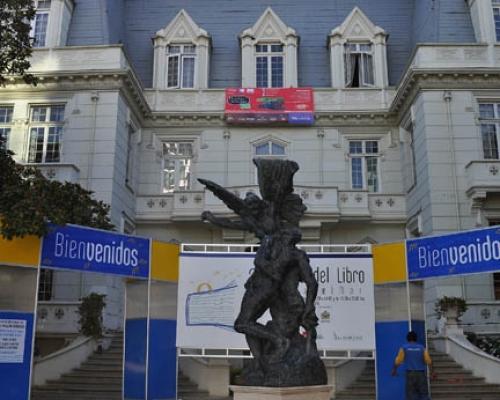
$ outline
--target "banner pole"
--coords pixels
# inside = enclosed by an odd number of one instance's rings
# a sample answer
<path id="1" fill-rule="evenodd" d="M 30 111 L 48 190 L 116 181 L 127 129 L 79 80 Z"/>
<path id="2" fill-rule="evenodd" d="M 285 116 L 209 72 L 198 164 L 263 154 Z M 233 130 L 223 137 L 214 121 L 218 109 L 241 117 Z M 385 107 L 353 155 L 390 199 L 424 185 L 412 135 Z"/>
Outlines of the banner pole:
<path id="1" fill-rule="evenodd" d="M 411 308 L 411 299 L 409 281 L 408 261 L 407 250 L 407 240 L 404 240 L 404 244 L 405 252 L 404 251 L 405 256 L 406 276 L 405 282 L 406 286 L 406 297 L 408 316 L 408 330 L 411 331 L 412 329 Z"/>

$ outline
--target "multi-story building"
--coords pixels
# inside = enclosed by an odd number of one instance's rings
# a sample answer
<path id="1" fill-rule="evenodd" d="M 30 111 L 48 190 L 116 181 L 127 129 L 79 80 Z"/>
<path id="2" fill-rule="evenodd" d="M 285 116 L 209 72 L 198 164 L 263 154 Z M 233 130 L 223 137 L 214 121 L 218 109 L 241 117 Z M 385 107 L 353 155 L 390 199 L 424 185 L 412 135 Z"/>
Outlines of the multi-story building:
<path id="1" fill-rule="evenodd" d="M 230 214 L 196 179 L 209 178 L 243 196 L 247 190 L 257 190 L 253 157 L 289 158 L 300 163 L 295 186 L 308 208 L 302 223 L 304 243 L 383 243 L 411 237 L 457 231 L 500 223 L 500 44 L 500 3 L 496 0 L 403 0 L 267 1 L 55 0 L 37 0 L 37 15 L 33 23 L 34 50 L 31 71 L 40 78 L 35 88 L 14 77 L 0 91 L 0 131 L 19 162 L 36 164 L 51 178 L 77 182 L 111 205 L 111 218 L 120 231 L 183 243 L 230 243 L 255 242 L 253 237 L 236 231 L 222 230 L 201 222 L 200 213 L 207 208 Z M 225 91 L 229 87 L 243 88 L 310 87 L 314 89 L 315 121 L 310 126 L 229 124 L 224 115 Z M 434 300 L 444 294 L 464 296 L 471 306 L 464 321 L 476 324 L 500 321 L 500 274 L 484 274 L 476 276 L 433 281 L 426 284 L 427 312 L 432 317 Z M 93 289 L 108 293 L 108 327 L 119 328 L 122 288 L 114 278 L 92 277 L 57 271 L 42 274 L 41 299 L 57 304 L 74 301 Z"/>

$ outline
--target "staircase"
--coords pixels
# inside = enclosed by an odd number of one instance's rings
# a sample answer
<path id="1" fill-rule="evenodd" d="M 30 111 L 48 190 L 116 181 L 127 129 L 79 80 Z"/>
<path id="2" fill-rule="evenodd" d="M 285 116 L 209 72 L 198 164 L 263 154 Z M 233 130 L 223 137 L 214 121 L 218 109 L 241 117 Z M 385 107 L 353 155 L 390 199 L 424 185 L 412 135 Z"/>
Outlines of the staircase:
<path id="1" fill-rule="evenodd" d="M 209 396 L 208 391 L 199 390 L 196 384 L 189 380 L 189 378 L 179 372 L 178 381 L 178 400 L 231 400 L 231 397 L 213 397 Z"/>
<path id="2" fill-rule="evenodd" d="M 431 390 L 432 400 L 500 400 L 500 385 L 489 384 L 485 382 L 483 378 L 474 377 L 471 372 L 466 370 L 458 364 L 449 356 L 431 349 L 430 354 L 433 361 L 436 378 L 431 381 Z M 345 390 L 340 392 L 336 395 L 335 400 L 375 400 L 376 396 L 374 363 L 370 362 L 361 375 L 354 383 Z"/>
<path id="3" fill-rule="evenodd" d="M 95 353 L 90 356 L 80 367 L 64 375 L 59 380 L 49 380 L 45 385 L 32 388 L 31 400 L 121 400 L 122 388 L 123 337 L 122 335 L 113 337 L 111 345 L 108 349 L 101 354 Z"/>
<path id="4" fill-rule="evenodd" d="M 376 396 L 375 376 L 375 372 L 374 361 L 367 361 L 367 365 L 357 380 L 346 389 L 337 393 L 334 399 L 337 400 L 375 400 Z"/>
<path id="5" fill-rule="evenodd" d="M 123 351 L 123 335 L 113 337 L 111 346 L 101 354 L 95 353 L 88 358 L 80 367 L 64 375 L 59 380 L 49 380 L 45 385 L 32 388 L 31 400 L 122 400 L 122 373 Z M 178 380 L 178 399 L 187 400 L 230 400 L 232 397 L 210 397 L 207 391 L 202 391 L 184 375 L 180 374 Z"/>
<path id="6" fill-rule="evenodd" d="M 500 385 L 486 384 L 483 378 L 474 377 L 471 372 L 466 370 L 446 354 L 430 349 L 430 354 L 433 361 L 435 373 L 437 374 L 437 378 L 431 381 L 431 391 L 433 400 L 500 400 Z"/>

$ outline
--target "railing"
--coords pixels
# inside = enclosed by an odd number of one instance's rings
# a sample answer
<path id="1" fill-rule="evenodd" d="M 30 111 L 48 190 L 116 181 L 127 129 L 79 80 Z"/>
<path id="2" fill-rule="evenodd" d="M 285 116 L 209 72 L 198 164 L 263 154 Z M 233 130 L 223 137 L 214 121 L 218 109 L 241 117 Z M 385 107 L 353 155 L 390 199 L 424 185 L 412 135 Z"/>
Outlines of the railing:
<path id="1" fill-rule="evenodd" d="M 465 331 L 472 331 L 476 333 L 498 333 L 500 328 L 500 301 L 468 301 L 467 304 L 468 309 L 461 318 L 462 323 L 460 324 Z"/>
<path id="2" fill-rule="evenodd" d="M 181 252 L 228 253 L 251 253 L 256 252 L 260 245 L 257 244 L 196 244 L 181 244 Z M 333 244 L 329 245 L 315 244 L 308 244 L 306 245 L 298 245 L 299 248 L 311 253 L 366 253 L 371 254 L 371 245 L 367 244 Z"/>
<path id="3" fill-rule="evenodd" d="M 437 350 L 449 354 L 454 360 L 465 368 L 471 371 L 475 376 L 482 377 L 489 383 L 500 384 L 500 359 L 494 357 L 484 352 L 468 341 L 464 335 L 458 334 L 454 334 L 443 337 L 437 337 L 432 339 L 434 345 Z"/>
<path id="4" fill-rule="evenodd" d="M 154 111 L 158 112 L 177 113 L 224 113 L 225 93 L 224 89 L 182 90 L 157 90 L 147 89 L 144 92 L 148 102 Z M 360 88 L 350 89 L 314 88 L 314 100 L 316 112 L 349 111 L 353 110 L 362 111 L 380 111 L 388 108 L 395 96 L 395 89 Z"/>
<path id="5" fill-rule="evenodd" d="M 35 361 L 33 372 L 33 385 L 43 385 L 49 380 L 59 379 L 64 374 L 69 372 L 73 369 L 78 367 L 94 352 L 97 347 L 97 342 L 92 338 L 80 336 L 67 346 L 54 353 L 48 355 Z"/>
<path id="6" fill-rule="evenodd" d="M 62 163 L 38 163 L 34 164 L 25 164 L 26 166 L 30 166 L 35 167 L 47 178 L 52 180 L 56 180 L 61 182 L 65 182 L 78 183 L 79 179 L 80 171 L 77 166 L 72 164 Z"/>
<path id="7" fill-rule="evenodd" d="M 466 166 L 467 188 L 467 194 L 473 198 L 476 197 L 486 197 L 487 191 L 493 188 L 498 189 L 498 184 L 500 177 L 500 160 L 478 160 L 469 162 Z"/>
<path id="8" fill-rule="evenodd" d="M 73 71 L 80 73 L 87 71 L 91 72 L 109 70 L 121 70 L 126 68 L 130 68 L 129 63 L 126 58 L 121 45 L 114 45 L 110 46 L 76 46 L 56 48 L 52 48 L 34 49 L 30 61 L 31 65 L 30 72 L 37 73 L 60 72 L 69 73 Z"/>
<path id="9" fill-rule="evenodd" d="M 331 218 L 345 217 L 380 220 L 393 220 L 398 221 L 406 219 L 406 207 L 405 196 L 401 194 L 368 193 L 367 191 L 339 191 L 337 187 L 327 186 L 311 186 L 297 185 L 294 192 L 300 195 L 307 209 L 306 215 L 313 216 L 327 216 Z M 137 196 L 137 214 L 140 219 L 156 220 L 193 219 L 199 219 L 202 210 L 209 210 L 218 214 L 233 215 L 232 211 L 227 208 L 224 203 L 209 191 L 178 191 L 161 195 Z M 247 192 L 259 193 L 257 185 L 227 187 L 227 189 L 238 197 L 243 198 Z"/>
<path id="10" fill-rule="evenodd" d="M 39 301 L 37 309 L 36 331 L 40 333 L 76 333 L 79 329 L 78 318 L 79 320 L 78 308 L 81 302 L 65 302 Z"/>
<path id="11" fill-rule="evenodd" d="M 397 219 L 406 220 L 406 203 L 404 194 L 393 194 L 371 193 L 364 191 L 339 191 L 339 206 L 341 216 L 349 216 L 353 218 L 359 218 L 363 219 L 367 218 L 380 219 Z"/>
<path id="12" fill-rule="evenodd" d="M 421 69 L 444 68 L 450 69 L 457 68 L 461 69 L 475 67 L 481 68 L 498 66 L 497 61 L 500 55 L 500 46 L 495 46 L 492 48 L 484 44 L 459 44 L 455 45 L 445 44 L 424 44 L 418 46 L 416 50 L 410 67 L 413 69 Z"/>

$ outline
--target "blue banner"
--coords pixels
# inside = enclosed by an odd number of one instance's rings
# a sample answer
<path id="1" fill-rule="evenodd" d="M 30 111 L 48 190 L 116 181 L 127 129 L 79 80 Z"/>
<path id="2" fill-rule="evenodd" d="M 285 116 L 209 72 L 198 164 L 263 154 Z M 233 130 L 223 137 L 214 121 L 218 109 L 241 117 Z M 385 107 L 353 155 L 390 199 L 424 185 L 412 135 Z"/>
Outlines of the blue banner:
<path id="1" fill-rule="evenodd" d="M 0 398 L 8 400 L 27 400 L 29 397 L 30 379 L 30 373 L 32 362 L 33 314 L 20 312 L 0 311 L 0 385 L 2 393 Z"/>
<path id="2" fill-rule="evenodd" d="M 87 228 L 68 225 L 64 227 L 51 226 L 50 232 L 43 238 L 41 264 L 45 267 L 59 268 L 112 274 L 146 278 L 149 276 L 150 254 L 150 239 L 141 238 Z"/>
<path id="3" fill-rule="evenodd" d="M 417 280 L 434 277 L 439 277 L 497 271 L 500 271 L 500 227 L 476 230 L 441 236 L 415 239 L 406 241 L 408 276 L 410 280 Z"/>

